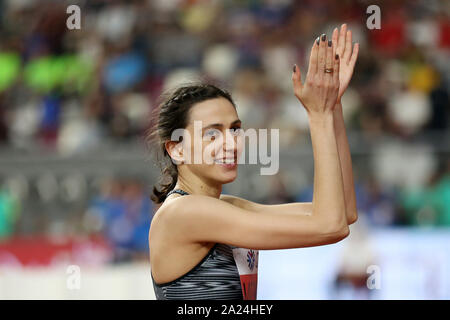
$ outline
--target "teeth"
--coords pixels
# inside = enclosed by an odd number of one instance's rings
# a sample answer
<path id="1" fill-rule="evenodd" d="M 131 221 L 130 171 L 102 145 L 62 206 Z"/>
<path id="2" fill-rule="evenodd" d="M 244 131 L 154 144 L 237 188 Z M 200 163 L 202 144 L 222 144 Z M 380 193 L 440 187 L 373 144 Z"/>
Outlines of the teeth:
<path id="1" fill-rule="evenodd" d="M 234 159 L 225 159 L 225 162 L 222 158 L 221 160 L 215 160 L 216 163 L 223 164 L 233 164 L 235 163 Z"/>

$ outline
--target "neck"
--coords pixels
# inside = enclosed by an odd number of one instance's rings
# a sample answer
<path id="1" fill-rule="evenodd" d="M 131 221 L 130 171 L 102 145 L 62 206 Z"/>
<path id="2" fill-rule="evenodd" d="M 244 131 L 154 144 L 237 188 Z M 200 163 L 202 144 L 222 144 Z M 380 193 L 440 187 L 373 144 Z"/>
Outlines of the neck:
<path id="1" fill-rule="evenodd" d="M 201 178 L 195 175 L 190 172 L 179 167 L 178 170 L 179 173 L 176 185 L 175 185 L 174 189 L 180 189 L 185 191 L 191 194 L 195 194 L 208 196 L 216 198 L 219 198 L 222 191 L 222 184 L 214 183 Z"/>

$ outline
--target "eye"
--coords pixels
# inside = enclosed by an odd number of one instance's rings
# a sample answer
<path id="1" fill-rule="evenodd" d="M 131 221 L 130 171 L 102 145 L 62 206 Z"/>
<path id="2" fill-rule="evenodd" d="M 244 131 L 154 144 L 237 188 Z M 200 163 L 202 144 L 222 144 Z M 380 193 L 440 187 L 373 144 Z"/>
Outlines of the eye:
<path id="1" fill-rule="evenodd" d="M 211 140 L 215 140 L 213 139 L 220 137 L 221 133 L 219 130 L 215 129 L 209 129 L 204 133 L 204 137 L 208 137 L 210 141 Z"/>
<path id="2" fill-rule="evenodd" d="M 232 134 L 236 136 L 240 135 L 242 132 L 242 128 L 240 127 L 234 127 L 230 129 L 231 133 Z"/>

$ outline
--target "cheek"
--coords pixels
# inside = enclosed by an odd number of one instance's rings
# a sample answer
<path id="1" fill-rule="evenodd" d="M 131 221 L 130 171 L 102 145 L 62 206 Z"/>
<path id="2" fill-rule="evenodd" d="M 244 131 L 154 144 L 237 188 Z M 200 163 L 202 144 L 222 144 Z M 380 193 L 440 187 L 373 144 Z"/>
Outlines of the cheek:
<path id="1" fill-rule="evenodd" d="M 184 146 L 184 153 L 185 163 L 190 164 L 205 164 L 205 161 L 212 158 L 215 153 L 215 147 L 213 143 L 215 141 L 205 141 L 202 139 L 197 139 L 190 144 Z"/>
<path id="2" fill-rule="evenodd" d="M 236 142 L 232 142 L 228 146 L 229 140 L 225 140 L 224 136 L 219 136 L 212 140 L 208 140 L 203 142 L 203 148 L 202 146 L 203 153 L 203 157 L 205 160 L 208 159 L 213 159 L 212 161 L 218 157 L 223 157 L 224 153 L 224 148 L 229 149 L 235 148 Z"/>
<path id="3" fill-rule="evenodd" d="M 242 135 L 239 135 L 236 139 L 236 143 L 237 155 L 238 159 L 239 159 L 244 147 L 244 139 Z"/>
<path id="4" fill-rule="evenodd" d="M 195 142 L 198 144 L 193 144 L 190 146 L 191 162 L 189 163 L 200 165 L 213 165 L 215 160 L 216 156 L 220 153 L 221 143 L 218 139 L 210 141 L 211 140 L 205 140 L 201 139 Z M 187 153 L 185 158 L 189 158 Z"/>
<path id="5" fill-rule="evenodd" d="M 209 164 L 210 165 L 214 163 L 215 158 L 218 153 L 220 146 L 219 142 L 217 140 L 203 142 L 202 151 L 203 156 L 202 159 L 204 160 L 205 164 Z"/>

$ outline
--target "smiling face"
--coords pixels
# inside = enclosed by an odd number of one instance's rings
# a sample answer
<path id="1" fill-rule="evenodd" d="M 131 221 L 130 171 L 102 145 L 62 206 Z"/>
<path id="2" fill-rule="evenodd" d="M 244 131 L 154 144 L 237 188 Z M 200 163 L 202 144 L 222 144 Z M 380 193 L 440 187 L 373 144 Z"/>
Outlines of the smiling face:
<path id="1" fill-rule="evenodd" d="M 242 135 L 241 122 L 238 117 L 236 110 L 232 103 L 224 98 L 213 98 L 193 105 L 190 110 L 188 124 L 185 129 L 189 135 L 190 139 L 183 139 L 183 161 L 185 166 L 194 174 L 207 180 L 223 184 L 231 182 L 237 177 L 237 163 L 242 150 Z"/>

